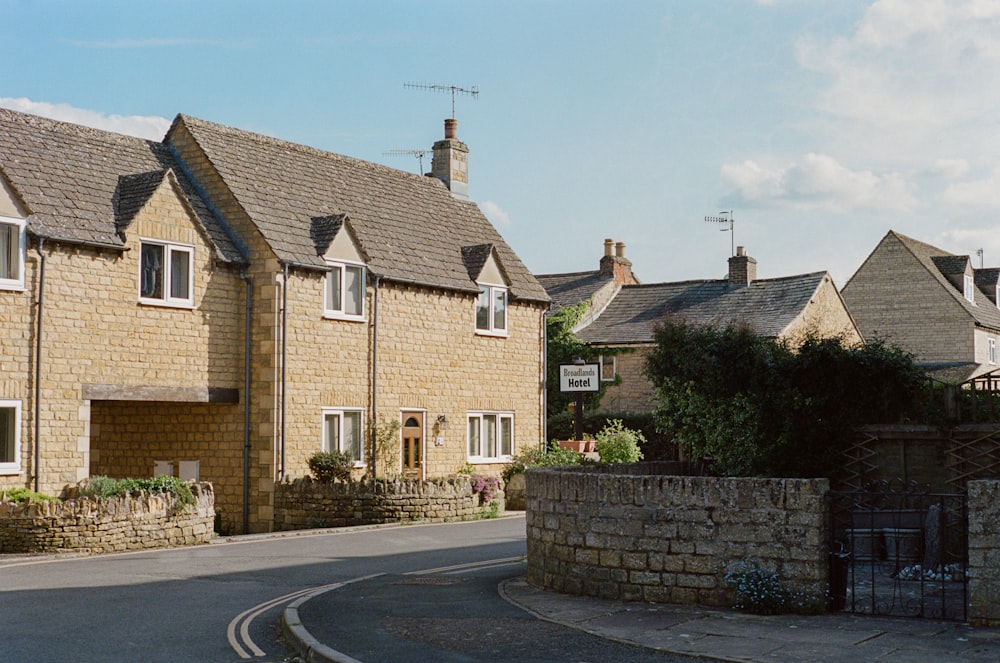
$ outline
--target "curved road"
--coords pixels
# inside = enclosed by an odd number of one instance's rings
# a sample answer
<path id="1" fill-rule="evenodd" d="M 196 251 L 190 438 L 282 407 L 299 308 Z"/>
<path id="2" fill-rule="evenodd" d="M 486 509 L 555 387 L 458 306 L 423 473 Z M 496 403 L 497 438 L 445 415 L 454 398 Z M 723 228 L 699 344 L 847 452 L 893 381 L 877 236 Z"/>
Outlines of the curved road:
<path id="1" fill-rule="evenodd" d="M 207 546 L 95 556 L 0 556 L 0 661 L 42 663 L 49 661 L 226 662 L 295 660 L 279 636 L 276 625 L 283 608 L 300 596 L 327 585 L 359 581 L 378 574 L 419 577 L 420 572 L 446 571 L 472 574 L 495 590 L 497 580 L 523 574 L 523 564 L 516 563 L 525 553 L 523 516 L 473 522 L 313 531 L 282 535 L 234 537 Z M 545 624 L 546 637 L 560 644 L 538 661 L 627 660 L 682 660 L 603 641 L 571 629 Z M 477 604 L 483 612 L 511 617 L 519 611 L 524 625 L 537 622 L 489 590 Z M 341 602 L 350 598 L 350 585 L 327 593 Z M 521 658 L 513 649 L 506 661 Z M 461 654 L 452 651 L 453 660 L 462 660 Z M 503 659 L 503 652 L 494 648 L 493 654 Z M 327 642 L 336 649 L 342 643 Z M 408 650 L 396 643 L 396 651 Z"/>

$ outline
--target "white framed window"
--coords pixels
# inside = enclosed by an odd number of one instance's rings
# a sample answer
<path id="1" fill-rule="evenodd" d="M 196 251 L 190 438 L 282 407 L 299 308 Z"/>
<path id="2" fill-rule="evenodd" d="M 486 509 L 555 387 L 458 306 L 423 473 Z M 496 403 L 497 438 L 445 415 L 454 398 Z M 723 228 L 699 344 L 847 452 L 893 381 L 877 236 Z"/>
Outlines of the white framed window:
<path id="1" fill-rule="evenodd" d="M 615 355 L 610 355 L 608 356 L 602 355 L 599 357 L 600 369 L 600 380 L 603 382 L 613 382 L 617 375 L 617 364 Z"/>
<path id="2" fill-rule="evenodd" d="M 24 220 L 5 217 L 0 217 L 0 289 L 24 289 L 24 269 L 26 245 L 26 224 Z"/>
<path id="3" fill-rule="evenodd" d="M 506 336 L 508 327 L 507 322 L 507 315 L 508 291 L 506 287 L 490 285 L 480 285 L 480 292 L 476 302 L 475 316 L 476 322 L 476 332 L 479 334 L 501 336 Z"/>
<path id="4" fill-rule="evenodd" d="M 974 295 L 975 289 L 974 280 L 973 276 L 969 275 L 964 275 L 964 289 L 963 293 L 965 298 L 970 302 L 974 303 Z"/>
<path id="5" fill-rule="evenodd" d="M 998 309 L 1000 309 L 1000 285 L 995 286 L 995 302 Z"/>
<path id="6" fill-rule="evenodd" d="M 365 266 L 358 264 L 331 262 L 324 283 L 324 317 L 355 320 L 364 320 L 366 287 Z"/>
<path id="7" fill-rule="evenodd" d="M 468 414 L 467 438 L 468 442 L 467 451 L 468 461 L 472 463 L 483 462 L 504 462 L 509 461 L 514 449 L 513 430 L 513 414 L 500 412 L 473 412 Z"/>
<path id="8" fill-rule="evenodd" d="M 21 417 L 21 402 L 17 400 L 0 400 L 0 474 L 16 474 L 21 472 L 21 450 L 20 439 Z"/>
<path id="9" fill-rule="evenodd" d="M 988 360 L 989 364 L 994 365 L 997 363 L 997 359 L 996 340 L 992 338 L 988 339 Z"/>
<path id="10" fill-rule="evenodd" d="M 140 246 L 139 299 L 141 303 L 181 307 L 193 307 L 193 264 L 194 246 L 142 239 Z"/>
<path id="11" fill-rule="evenodd" d="M 323 408 L 323 416 L 322 447 L 323 451 L 339 451 L 348 454 L 353 460 L 356 467 L 364 466 L 363 410 L 358 409 Z"/>

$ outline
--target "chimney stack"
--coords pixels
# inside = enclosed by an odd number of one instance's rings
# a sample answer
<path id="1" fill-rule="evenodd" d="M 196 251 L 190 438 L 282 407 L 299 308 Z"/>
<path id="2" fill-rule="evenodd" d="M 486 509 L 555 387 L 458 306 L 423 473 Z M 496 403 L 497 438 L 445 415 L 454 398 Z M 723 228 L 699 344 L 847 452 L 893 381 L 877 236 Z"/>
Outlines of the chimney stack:
<path id="1" fill-rule="evenodd" d="M 604 256 L 600 262 L 600 274 L 604 276 L 613 276 L 616 285 L 634 285 L 640 283 L 633 274 L 631 268 L 632 264 L 625 256 L 625 242 L 616 242 L 609 238 L 604 240 Z"/>
<path id="2" fill-rule="evenodd" d="M 728 259 L 729 271 L 729 284 L 736 286 L 748 286 L 752 281 L 756 280 L 757 261 L 753 258 L 746 255 L 745 247 L 741 246 L 736 246 L 736 255 Z"/>
<path id="3" fill-rule="evenodd" d="M 449 189 L 454 197 L 464 200 L 468 200 L 468 157 L 469 149 L 465 144 L 457 139 L 457 120 L 449 117 L 445 122 L 445 132 L 444 139 L 435 142 L 433 146 L 433 155 L 431 167 L 431 175 L 443 181 Z"/>

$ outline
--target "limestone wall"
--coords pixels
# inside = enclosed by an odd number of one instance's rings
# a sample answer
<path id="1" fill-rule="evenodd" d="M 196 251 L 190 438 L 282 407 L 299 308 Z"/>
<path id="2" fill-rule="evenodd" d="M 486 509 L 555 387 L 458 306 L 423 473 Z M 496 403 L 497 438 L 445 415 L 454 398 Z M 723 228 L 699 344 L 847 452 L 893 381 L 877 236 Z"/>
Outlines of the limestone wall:
<path id="1" fill-rule="evenodd" d="M 51 552 L 67 551 L 91 553 L 114 552 L 206 543 L 214 536 L 214 493 L 210 483 L 193 484 L 196 502 L 194 506 L 180 507 L 173 496 L 163 495 L 124 496 L 108 499 L 81 498 L 59 502 L 32 502 L 16 503 L 0 501 L 0 553 Z"/>
<path id="2" fill-rule="evenodd" d="M 826 582 L 828 573 L 824 498 L 829 489 L 828 480 L 688 477 L 661 475 L 659 463 L 552 469 L 529 469 L 526 474 L 528 581 L 534 585 L 568 593 L 613 599 L 731 606 L 732 594 L 722 579 L 727 564 L 750 558 L 778 571 L 791 585 L 804 587 Z"/>
<path id="3" fill-rule="evenodd" d="M 491 508 L 479 493 L 474 492 L 472 478 L 466 475 L 455 478 L 421 481 L 407 480 L 321 484 L 306 478 L 276 485 L 274 527 L 276 531 L 375 524 L 394 522 L 420 521 L 437 522 L 477 518 L 489 513 Z M 504 507 L 503 493 L 498 491 L 495 496 L 500 512 Z"/>
<path id="4" fill-rule="evenodd" d="M 978 480 L 968 482 L 968 506 L 969 528 L 968 534 L 969 618 L 973 624 L 1000 626 L 1000 480 Z"/>

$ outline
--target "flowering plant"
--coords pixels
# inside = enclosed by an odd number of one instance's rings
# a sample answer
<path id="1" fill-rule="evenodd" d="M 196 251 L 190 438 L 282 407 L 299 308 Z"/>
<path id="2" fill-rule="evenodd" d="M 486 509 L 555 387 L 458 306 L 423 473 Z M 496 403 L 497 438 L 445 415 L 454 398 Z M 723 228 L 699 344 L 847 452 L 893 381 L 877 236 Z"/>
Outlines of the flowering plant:
<path id="1" fill-rule="evenodd" d="M 727 571 L 724 577 L 725 583 L 736 591 L 736 601 L 733 607 L 759 615 L 772 615 L 790 612 L 800 614 L 819 614 L 825 610 L 826 602 L 826 592 L 817 589 L 793 590 L 787 587 L 776 571 L 763 567 L 757 560 L 739 561 Z"/>

